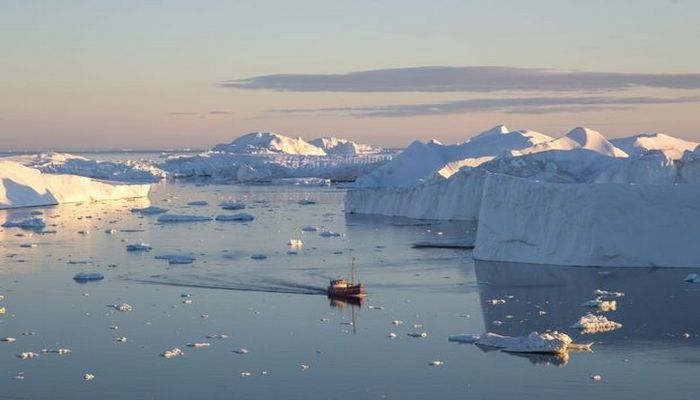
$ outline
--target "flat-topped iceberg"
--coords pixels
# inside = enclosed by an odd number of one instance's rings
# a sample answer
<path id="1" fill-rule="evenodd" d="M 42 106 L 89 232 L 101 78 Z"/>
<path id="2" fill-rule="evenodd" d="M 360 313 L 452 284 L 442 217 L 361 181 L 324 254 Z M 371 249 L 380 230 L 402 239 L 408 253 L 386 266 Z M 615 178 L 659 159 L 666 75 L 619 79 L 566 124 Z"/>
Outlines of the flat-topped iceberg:
<path id="1" fill-rule="evenodd" d="M 76 175 L 56 174 L 45 173 L 33 168 L 27 167 L 16 162 L 0 159 L 0 209 L 23 207 L 54 205 L 62 203 L 74 203 L 147 197 L 150 190 L 150 184 L 124 184 L 112 182 L 100 181 Z"/>
<path id="2" fill-rule="evenodd" d="M 590 266 L 697 267 L 700 257 L 700 250 L 691 238 L 700 224 L 700 185 L 613 184 L 563 184 L 543 182 L 496 174 L 489 174 L 484 185 L 474 257 L 481 260 Z"/>
<path id="3" fill-rule="evenodd" d="M 147 162 L 131 160 L 122 162 L 114 161 L 98 161 L 67 153 L 49 152 L 8 157 L 4 159 L 20 163 L 26 166 L 38 169 L 43 172 L 54 174 L 67 174 L 118 182 L 141 183 L 150 183 L 157 182 L 166 177 L 166 173 L 162 170 Z"/>

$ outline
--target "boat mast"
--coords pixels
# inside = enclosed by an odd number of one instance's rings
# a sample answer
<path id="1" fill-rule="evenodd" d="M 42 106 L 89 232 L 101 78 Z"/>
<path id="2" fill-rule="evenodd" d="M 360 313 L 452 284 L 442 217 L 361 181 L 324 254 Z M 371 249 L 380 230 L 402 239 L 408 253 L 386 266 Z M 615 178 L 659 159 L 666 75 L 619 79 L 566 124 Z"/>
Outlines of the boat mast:
<path id="1" fill-rule="evenodd" d="M 352 257 L 351 266 L 351 285 L 354 285 L 355 283 L 355 257 Z"/>

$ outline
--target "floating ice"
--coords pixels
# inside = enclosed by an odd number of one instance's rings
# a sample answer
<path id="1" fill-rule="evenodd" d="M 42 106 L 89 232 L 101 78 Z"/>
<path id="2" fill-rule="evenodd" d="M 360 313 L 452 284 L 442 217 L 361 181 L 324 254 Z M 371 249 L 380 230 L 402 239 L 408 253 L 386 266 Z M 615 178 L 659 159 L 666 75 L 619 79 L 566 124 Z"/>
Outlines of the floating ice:
<path id="1" fill-rule="evenodd" d="M 267 258 L 267 256 L 263 254 L 254 254 L 250 256 L 251 259 L 258 260 L 263 260 Z"/>
<path id="2" fill-rule="evenodd" d="M 287 244 L 291 247 L 294 248 L 298 249 L 304 246 L 302 240 L 298 239 L 290 239 Z"/>
<path id="3" fill-rule="evenodd" d="M 303 200 L 299 200 L 298 203 L 300 205 L 313 205 L 317 203 L 316 201 L 308 199 L 301 199 Z"/>
<path id="4" fill-rule="evenodd" d="M 34 352 L 21 352 L 17 357 L 21 359 L 29 359 L 34 358 L 39 356 L 39 354 Z"/>
<path id="5" fill-rule="evenodd" d="M 439 360 L 436 360 L 429 362 L 429 365 L 432 366 L 440 366 L 444 365 L 444 362 Z"/>
<path id="6" fill-rule="evenodd" d="M 231 351 L 237 354 L 247 354 L 249 351 L 247 349 L 243 348 L 238 348 Z"/>
<path id="7" fill-rule="evenodd" d="M 157 221 L 163 223 L 169 223 L 192 222 L 204 222 L 211 221 L 213 218 L 206 216 L 191 215 L 179 214 L 166 214 L 158 217 Z"/>
<path id="8" fill-rule="evenodd" d="M 81 282 L 94 281 L 98 281 L 104 279 L 104 275 L 102 273 L 96 272 L 81 272 L 74 275 L 73 279 L 76 281 Z"/>
<path id="9" fill-rule="evenodd" d="M 129 304 L 125 303 L 123 303 L 119 304 L 111 305 L 111 307 L 119 311 L 124 312 L 129 312 L 133 311 L 133 307 Z"/>
<path id="10" fill-rule="evenodd" d="M 568 347 L 572 342 L 571 338 L 567 334 L 556 332 L 547 332 L 540 334 L 534 331 L 525 337 L 517 337 L 503 336 L 489 332 L 479 338 L 475 343 L 482 346 L 499 348 L 506 352 L 527 353 L 562 353 L 567 351 Z"/>
<path id="11" fill-rule="evenodd" d="M 134 244 L 130 244 L 126 245 L 126 250 L 130 252 L 150 251 L 152 248 L 151 244 L 145 243 L 136 243 Z"/>
<path id="12" fill-rule="evenodd" d="M 70 349 L 64 348 L 60 348 L 58 349 L 43 349 L 42 348 L 41 353 L 48 354 L 53 354 L 64 355 L 68 354 L 72 352 Z"/>
<path id="13" fill-rule="evenodd" d="M 155 259 L 167 260 L 170 264 L 188 264 L 192 263 L 195 259 L 195 257 L 187 255 L 180 255 L 172 254 L 170 255 L 161 255 L 155 256 Z"/>
<path id="14" fill-rule="evenodd" d="M 247 213 L 237 213 L 239 214 L 235 214 L 231 215 L 227 214 L 218 215 L 215 219 L 222 222 L 228 221 L 232 221 L 247 222 L 252 221 L 256 218 L 252 215 Z"/>
<path id="15" fill-rule="evenodd" d="M 598 298 L 585 302 L 581 306 L 595 309 L 602 312 L 614 311 L 616 310 L 617 302 L 614 300 L 605 300 Z"/>
<path id="16" fill-rule="evenodd" d="M 471 344 L 475 343 L 480 339 L 482 335 L 474 334 L 459 334 L 457 335 L 451 335 L 448 337 L 448 341 L 452 342 L 465 343 Z"/>
<path id="17" fill-rule="evenodd" d="M 172 358 L 184 355 L 184 352 L 179 348 L 175 347 L 175 348 L 170 349 L 163 352 L 162 356 L 166 358 Z"/>
<path id="18" fill-rule="evenodd" d="M 6 337 L 0 338 L 0 341 L 8 343 L 12 343 L 16 341 L 16 338 L 7 336 L 9 337 Z"/>
<path id="19" fill-rule="evenodd" d="M 341 235 L 342 234 L 331 231 L 324 231 L 320 233 L 319 236 L 327 238 L 336 237 L 340 237 Z"/>
<path id="20" fill-rule="evenodd" d="M 85 373 L 83 377 L 84 380 L 86 381 L 90 381 L 94 379 L 95 379 L 95 375 L 90 373 Z"/>
<path id="21" fill-rule="evenodd" d="M 688 274 L 684 279 L 685 282 L 696 283 L 700 283 L 700 275 L 699 275 L 695 273 L 690 273 L 692 274 Z"/>
<path id="22" fill-rule="evenodd" d="M 128 338 L 126 336 L 123 336 L 115 338 L 115 341 L 118 343 L 123 343 L 127 342 Z"/>
<path id="23" fill-rule="evenodd" d="M 144 215 L 153 215 L 160 214 L 164 213 L 168 211 L 168 209 L 155 206 L 148 206 L 150 207 L 140 208 L 132 208 L 130 212 L 137 213 Z"/>
<path id="24" fill-rule="evenodd" d="M 605 316 L 592 314 L 588 314 L 583 316 L 575 323 L 570 327 L 580 329 L 584 333 L 594 333 L 611 331 L 622 327 L 622 324 L 609 320 Z"/>
<path id="25" fill-rule="evenodd" d="M 224 339 L 228 338 L 228 336 L 224 334 L 213 334 L 205 336 L 207 337 L 205 338 L 209 339 Z"/>
<path id="26" fill-rule="evenodd" d="M 27 230 L 42 230 L 46 225 L 43 219 L 38 217 L 34 217 L 26 219 L 15 221 L 8 221 L 3 224 L 2 223 L 2 227 L 9 228 L 15 227 Z"/>
<path id="27" fill-rule="evenodd" d="M 397 334 L 393 332 L 389 332 L 391 333 L 388 333 L 387 337 L 393 339 L 397 338 Z"/>
<path id="28" fill-rule="evenodd" d="M 416 338 L 426 338 L 428 335 L 428 333 L 424 332 L 411 332 L 407 333 L 408 336 Z"/>
<path id="29" fill-rule="evenodd" d="M 207 206 L 209 202 L 201 200 L 199 201 L 192 201 L 187 203 L 187 205 L 192 206 Z"/>
<path id="30" fill-rule="evenodd" d="M 625 293 L 598 289 L 595 289 L 593 293 L 594 296 L 603 297 L 614 298 L 623 297 Z"/>
<path id="31" fill-rule="evenodd" d="M 302 227 L 302 229 L 301 230 L 305 232 L 315 232 L 319 230 L 319 228 L 315 226 L 309 225 Z"/>
<path id="32" fill-rule="evenodd" d="M 222 209 L 227 210 L 242 210 L 246 208 L 246 204 L 245 204 L 241 202 L 236 201 L 232 202 L 223 202 L 219 204 Z"/>
<path id="33" fill-rule="evenodd" d="M 197 348 L 211 347 L 211 344 L 207 342 L 197 342 L 193 343 L 187 344 L 188 347 Z"/>

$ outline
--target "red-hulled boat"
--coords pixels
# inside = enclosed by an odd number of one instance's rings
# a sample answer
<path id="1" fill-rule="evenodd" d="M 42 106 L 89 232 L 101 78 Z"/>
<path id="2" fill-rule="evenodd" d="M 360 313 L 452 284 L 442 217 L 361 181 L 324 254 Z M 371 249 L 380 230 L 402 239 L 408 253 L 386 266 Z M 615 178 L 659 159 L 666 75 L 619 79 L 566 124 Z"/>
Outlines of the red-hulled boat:
<path id="1" fill-rule="evenodd" d="M 360 283 L 355 283 L 355 274 L 354 263 L 355 259 L 353 257 L 352 262 L 352 271 L 351 280 L 349 283 L 345 278 L 341 277 L 337 279 L 331 280 L 327 290 L 328 297 L 345 298 L 361 298 L 365 296 L 364 284 Z"/>

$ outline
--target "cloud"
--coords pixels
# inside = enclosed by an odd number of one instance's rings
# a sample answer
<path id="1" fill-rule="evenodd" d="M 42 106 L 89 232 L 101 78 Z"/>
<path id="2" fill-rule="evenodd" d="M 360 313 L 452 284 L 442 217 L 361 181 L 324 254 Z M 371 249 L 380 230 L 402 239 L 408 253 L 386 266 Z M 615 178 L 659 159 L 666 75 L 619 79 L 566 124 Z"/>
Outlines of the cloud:
<path id="1" fill-rule="evenodd" d="M 635 108 L 640 105 L 651 104 L 671 104 L 700 102 L 700 96 L 686 96 L 674 98 L 644 97 L 615 97 L 598 96 L 594 97 L 536 97 L 512 98 L 473 99 L 434 103 L 389 105 L 381 106 L 302 109 L 293 109 L 271 110 L 276 113 L 331 113 L 354 116 L 377 117 L 405 117 L 456 114 L 475 112 L 493 112 L 527 114 L 536 114 L 587 111 L 618 110 Z"/>
<path id="2" fill-rule="evenodd" d="M 236 80 L 229 80 L 218 83 L 223 87 L 242 89 L 261 89 L 296 92 L 484 92 L 507 91 L 601 91 L 630 89 L 636 87 L 647 87 L 677 89 L 700 89 L 700 74 L 659 74 L 637 73 L 587 72 L 566 71 L 550 69 L 490 66 L 451 67 L 445 66 L 419 67 L 371 70 L 341 74 L 287 74 L 265 75 Z"/>

